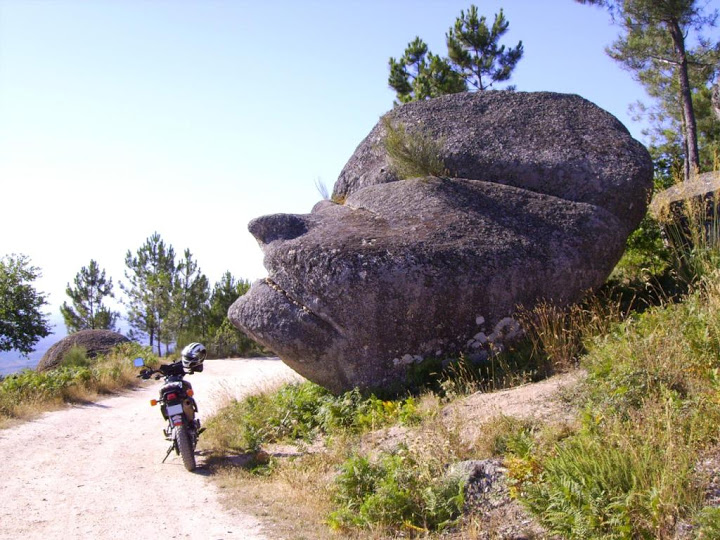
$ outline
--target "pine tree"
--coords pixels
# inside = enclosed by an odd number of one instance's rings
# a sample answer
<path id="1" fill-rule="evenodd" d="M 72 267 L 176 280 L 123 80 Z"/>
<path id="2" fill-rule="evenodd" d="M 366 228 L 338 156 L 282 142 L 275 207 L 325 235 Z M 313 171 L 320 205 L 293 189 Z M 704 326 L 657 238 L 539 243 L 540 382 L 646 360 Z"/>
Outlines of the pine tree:
<path id="1" fill-rule="evenodd" d="M 201 271 L 197 263 L 189 249 L 185 249 L 183 258 L 178 262 L 175 272 L 172 293 L 172 307 L 169 317 L 169 327 L 179 346 L 201 339 L 207 332 L 207 321 L 208 303 L 210 295 L 208 279 Z"/>
<path id="2" fill-rule="evenodd" d="M 502 9 L 496 14 L 492 27 L 488 28 L 485 16 L 478 17 L 478 8 L 472 4 L 467 14 L 463 11 L 453 27 L 446 33 L 446 39 L 449 59 L 469 86 L 479 91 L 488 89 L 496 82 L 507 81 L 523 55 L 523 46 L 521 41 L 513 48 L 506 49 L 504 45 L 499 45 L 500 38 L 507 32 L 509 24 L 505 17 Z"/>
<path id="3" fill-rule="evenodd" d="M 103 303 L 103 299 L 107 297 L 114 298 L 112 279 L 106 279 L 105 269 L 101 270 L 95 260 L 91 260 L 88 267 L 82 267 L 74 279 L 75 288 L 67 284 L 66 293 L 72 301 L 72 306 L 65 301 L 60 309 L 64 319 L 68 332 L 71 333 L 86 329 L 106 329 L 115 330 L 115 324 L 119 313 L 109 310 Z"/>
<path id="4" fill-rule="evenodd" d="M 219 328 L 227 318 L 227 314 L 230 307 L 238 298 L 246 293 L 250 287 L 250 283 L 246 280 L 236 280 L 233 276 L 230 271 L 226 271 L 221 278 L 215 285 L 211 294 L 208 321 L 208 323 L 211 329 Z"/>
<path id="5" fill-rule="evenodd" d="M 508 30 L 509 24 L 501 10 L 495 17 L 492 28 L 488 28 L 485 16 L 479 18 L 477 7 L 472 4 L 467 14 L 463 11 L 446 35 L 448 57 L 444 58 L 430 52 L 426 43 L 419 36 L 409 43 L 400 60 L 390 57 L 388 85 L 396 92 L 397 100 L 395 104 L 427 99 L 447 94 L 462 92 L 472 89 L 482 91 L 490 87 L 496 82 L 503 82 L 508 80 L 523 54 L 522 41 L 513 48 L 507 49 L 498 42 Z"/>
<path id="6" fill-rule="evenodd" d="M 162 354 L 161 343 L 169 343 L 171 332 L 167 322 L 172 306 L 172 293 L 176 270 L 174 250 L 172 246 L 166 246 L 159 234 L 155 231 L 137 251 L 135 256 L 129 249 L 126 255 L 125 263 L 127 268 L 125 275 L 129 284 L 121 284 L 121 288 L 128 296 L 128 320 L 132 329 L 148 337 L 151 348 L 156 344 L 158 356 Z"/>
<path id="7" fill-rule="evenodd" d="M 396 91 L 398 103 L 406 103 L 412 101 L 422 100 L 447 94 L 465 91 L 467 87 L 463 79 L 452 67 L 448 61 L 430 52 L 427 45 L 417 36 L 407 47 L 402 57 L 398 60 L 391 57 L 389 61 L 390 68 L 389 85 Z"/>
<path id="8" fill-rule="evenodd" d="M 684 175 L 686 179 L 700 170 L 700 159 L 696 115 L 693 103 L 693 90 L 698 88 L 693 82 L 693 77 L 709 80 L 715 71 L 720 55 L 720 44 L 714 44 L 696 35 L 697 47 L 688 50 L 688 37 L 691 30 L 699 31 L 715 24 L 717 11 L 707 15 L 696 0 L 576 0 L 580 3 L 598 5 L 608 9 L 613 19 L 622 29 L 621 36 L 606 50 L 610 56 L 631 71 L 652 97 L 659 99 L 666 114 L 677 119 L 682 135 L 682 148 L 685 158 Z"/>
<path id="9" fill-rule="evenodd" d="M 208 353 L 214 357 L 229 357 L 244 356 L 252 352 L 257 352 L 263 349 L 242 332 L 233 326 L 229 320 L 227 314 L 230 307 L 237 299 L 249 290 L 251 284 L 246 280 L 236 280 L 228 270 L 215 285 L 211 295 L 208 319 Z"/>

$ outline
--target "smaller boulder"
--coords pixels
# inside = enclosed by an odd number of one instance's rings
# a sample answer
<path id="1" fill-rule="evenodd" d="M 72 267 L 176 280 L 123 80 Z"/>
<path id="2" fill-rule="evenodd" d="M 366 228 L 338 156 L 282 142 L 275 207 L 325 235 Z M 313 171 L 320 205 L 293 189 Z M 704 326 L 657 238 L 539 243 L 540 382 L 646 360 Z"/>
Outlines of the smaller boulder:
<path id="1" fill-rule="evenodd" d="M 116 345 L 130 341 L 128 338 L 116 332 L 109 330 L 92 329 L 88 330 L 82 330 L 69 335 L 56 343 L 48 349 L 41 359 L 36 368 L 37 371 L 46 371 L 58 367 L 67 353 L 74 347 L 82 347 L 90 358 L 107 353 Z"/>
<path id="2" fill-rule="evenodd" d="M 698 175 L 687 181 L 679 183 L 655 195 L 649 207 L 650 213 L 661 221 L 666 218 L 668 212 L 676 212 L 680 210 L 682 205 L 685 201 L 711 201 L 715 199 L 715 195 L 720 189 L 720 173 L 716 172 L 710 172 Z"/>

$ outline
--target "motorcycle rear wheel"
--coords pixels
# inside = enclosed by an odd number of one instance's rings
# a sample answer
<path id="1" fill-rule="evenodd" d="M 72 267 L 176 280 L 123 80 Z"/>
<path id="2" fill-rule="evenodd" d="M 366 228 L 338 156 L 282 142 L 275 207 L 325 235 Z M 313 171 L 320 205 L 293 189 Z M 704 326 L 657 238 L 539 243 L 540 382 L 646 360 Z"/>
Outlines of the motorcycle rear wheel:
<path id="1" fill-rule="evenodd" d="M 196 464 L 193 446 L 191 442 L 191 436 L 190 434 L 185 426 L 179 426 L 176 430 L 176 443 L 183 461 L 184 466 L 188 471 L 192 471 L 196 468 Z"/>

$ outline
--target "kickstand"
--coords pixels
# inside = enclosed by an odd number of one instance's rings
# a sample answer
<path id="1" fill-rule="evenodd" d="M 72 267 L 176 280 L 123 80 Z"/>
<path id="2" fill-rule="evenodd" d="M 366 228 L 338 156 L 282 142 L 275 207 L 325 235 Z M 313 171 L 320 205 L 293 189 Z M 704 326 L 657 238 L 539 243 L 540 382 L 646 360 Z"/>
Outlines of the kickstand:
<path id="1" fill-rule="evenodd" d="M 169 448 L 166 454 L 164 459 L 163 459 L 161 463 L 164 463 L 174 448 L 174 444 L 172 444 Z"/>

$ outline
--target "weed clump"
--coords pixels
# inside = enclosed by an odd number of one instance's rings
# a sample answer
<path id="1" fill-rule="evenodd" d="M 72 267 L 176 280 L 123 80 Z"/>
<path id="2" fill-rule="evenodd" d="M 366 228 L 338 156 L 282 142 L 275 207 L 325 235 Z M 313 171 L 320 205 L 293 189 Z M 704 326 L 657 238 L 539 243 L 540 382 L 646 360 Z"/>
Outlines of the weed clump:
<path id="1" fill-rule="evenodd" d="M 382 123 L 385 133 L 383 143 L 391 164 L 392 170 L 400 180 L 406 179 L 432 176 L 437 177 L 449 176 L 449 172 L 445 166 L 441 156 L 443 141 L 435 138 L 420 130 L 411 132 L 402 124 L 394 125 L 388 117 L 383 117 Z"/>
<path id="2" fill-rule="evenodd" d="M 344 462 L 332 488 L 332 499 L 338 509 L 329 514 L 329 525 L 335 529 L 384 527 L 391 529 L 427 532 L 441 530 L 455 524 L 464 507 L 464 480 L 445 474 L 443 462 L 425 456 L 419 457 L 405 447 L 401 447 L 394 453 L 381 453 L 375 460 L 361 455 L 353 456 Z"/>

